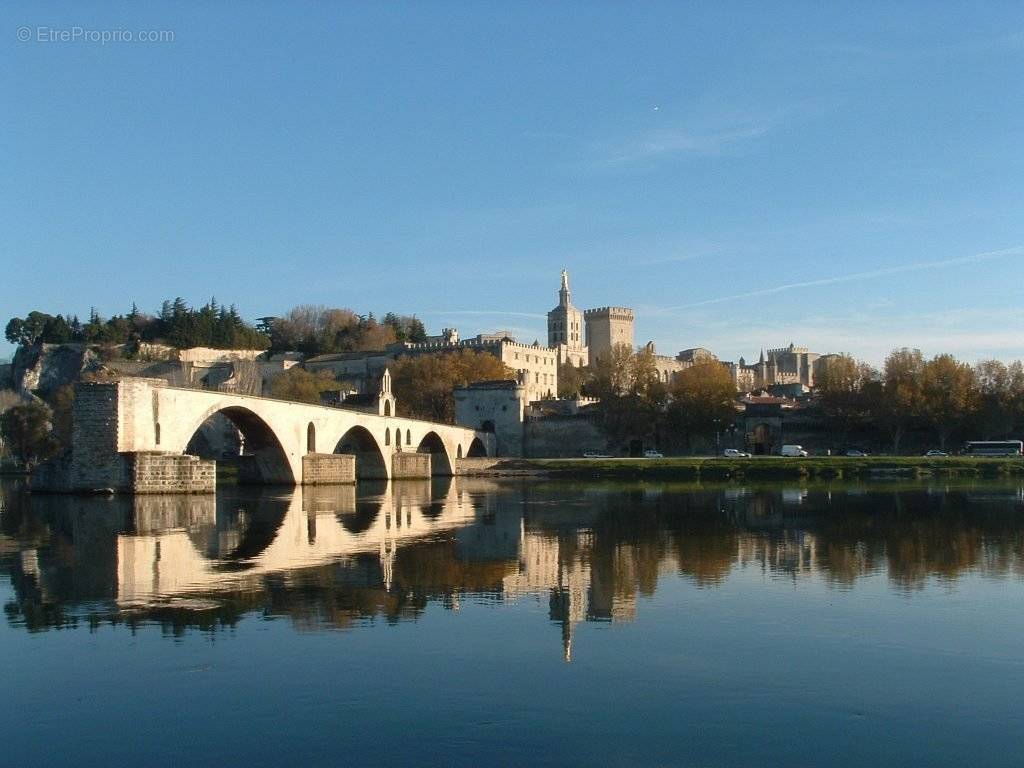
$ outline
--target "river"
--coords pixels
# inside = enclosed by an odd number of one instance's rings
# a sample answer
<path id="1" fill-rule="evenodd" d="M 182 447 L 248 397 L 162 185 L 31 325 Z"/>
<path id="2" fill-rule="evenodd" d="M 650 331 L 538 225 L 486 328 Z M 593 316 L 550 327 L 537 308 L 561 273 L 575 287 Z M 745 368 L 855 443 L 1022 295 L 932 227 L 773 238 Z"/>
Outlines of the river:
<path id="1" fill-rule="evenodd" d="M 1024 650 L 1024 487 L 1019 480 L 738 485 L 580 483 L 467 479 L 289 490 L 228 487 L 214 496 L 83 497 L 28 495 L 14 481 L 0 483 L 0 681 L 0 732 L 5 765 L 607 765 L 783 766 L 1020 765 L 1024 751 Z"/>

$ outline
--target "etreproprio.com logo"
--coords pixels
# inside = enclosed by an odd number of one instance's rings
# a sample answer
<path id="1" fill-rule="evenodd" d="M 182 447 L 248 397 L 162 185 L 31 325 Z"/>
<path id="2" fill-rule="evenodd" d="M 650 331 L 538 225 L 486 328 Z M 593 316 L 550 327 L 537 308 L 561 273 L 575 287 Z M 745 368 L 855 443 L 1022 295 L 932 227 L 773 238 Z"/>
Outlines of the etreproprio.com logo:
<path id="1" fill-rule="evenodd" d="M 95 29 L 74 25 L 67 27 L 35 26 L 20 26 L 15 34 L 20 42 L 52 43 L 93 43 L 102 45 L 124 43 L 145 43 L 174 42 L 175 34 L 173 30 L 135 30 L 119 28 Z"/>

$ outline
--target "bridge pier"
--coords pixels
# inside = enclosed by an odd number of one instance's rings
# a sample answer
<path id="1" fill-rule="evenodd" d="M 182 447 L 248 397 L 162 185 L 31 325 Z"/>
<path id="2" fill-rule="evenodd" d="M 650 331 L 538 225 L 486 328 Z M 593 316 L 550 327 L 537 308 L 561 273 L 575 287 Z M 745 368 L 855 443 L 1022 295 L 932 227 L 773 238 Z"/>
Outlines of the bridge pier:
<path id="1" fill-rule="evenodd" d="M 303 470 L 302 483 L 306 485 L 335 485 L 354 484 L 356 480 L 356 456 L 349 454 L 331 454 L 311 453 L 303 456 L 302 461 Z"/>
<path id="2" fill-rule="evenodd" d="M 431 453 L 396 452 L 392 456 L 392 479 L 430 479 L 432 471 L 431 460 Z"/>

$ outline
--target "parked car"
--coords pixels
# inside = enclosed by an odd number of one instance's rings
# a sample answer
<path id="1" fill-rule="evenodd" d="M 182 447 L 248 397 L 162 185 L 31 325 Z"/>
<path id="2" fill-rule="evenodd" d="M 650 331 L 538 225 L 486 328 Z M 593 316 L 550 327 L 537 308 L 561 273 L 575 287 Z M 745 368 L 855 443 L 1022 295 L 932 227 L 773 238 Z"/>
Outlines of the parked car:
<path id="1" fill-rule="evenodd" d="M 751 454 L 734 448 L 727 448 L 723 450 L 722 456 L 728 458 L 747 458 L 751 457 Z"/>
<path id="2" fill-rule="evenodd" d="M 850 457 L 868 457 L 869 453 L 865 451 L 858 449 L 851 449 L 846 451 L 845 456 Z"/>
<path id="3" fill-rule="evenodd" d="M 927 457 L 943 457 L 948 456 L 948 453 L 937 449 L 933 449 L 927 451 L 924 455 Z"/>
<path id="4" fill-rule="evenodd" d="M 646 458 L 664 458 L 663 454 L 655 450 L 651 449 L 644 450 L 643 457 Z"/>
<path id="5" fill-rule="evenodd" d="M 803 449 L 801 445 L 783 445 L 779 454 L 784 457 L 808 457 L 808 452 Z"/>

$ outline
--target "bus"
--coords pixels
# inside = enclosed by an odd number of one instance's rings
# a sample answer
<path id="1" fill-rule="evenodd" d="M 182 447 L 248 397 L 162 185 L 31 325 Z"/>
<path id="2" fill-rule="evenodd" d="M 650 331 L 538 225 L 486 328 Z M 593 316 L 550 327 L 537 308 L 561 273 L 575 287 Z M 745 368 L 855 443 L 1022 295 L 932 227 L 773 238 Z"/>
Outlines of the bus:
<path id="1" fill-rule="evenodd" d="M 964 455 L 977 456 L 1019 456 L 1024 454 L 1024 441 L 1016 440 L 1008 441 L 970 441 L 965 444 Z"/>

